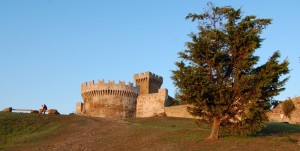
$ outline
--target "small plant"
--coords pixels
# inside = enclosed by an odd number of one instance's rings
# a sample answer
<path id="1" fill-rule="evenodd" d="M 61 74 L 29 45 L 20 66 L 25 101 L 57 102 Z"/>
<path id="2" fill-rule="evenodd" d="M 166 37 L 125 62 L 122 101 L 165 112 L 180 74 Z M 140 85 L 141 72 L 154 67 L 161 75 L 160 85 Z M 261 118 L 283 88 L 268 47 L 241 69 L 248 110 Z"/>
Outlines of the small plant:
<path id="1" fill-rule="evenodd" d="M 289 136 L 287 136 L 287 141 L 293 143 L 297 143 L 299 141 L 295 138 L 293 138 Z"/>
<path id="2" fill-rule="evenodd" d="M 290 136 L 288 132 L 283 132 L 279 134 L 279 136 L 284 138 L 282 139 L 287 142 L 296 143 L 299 141 L 297 139 Z"/>

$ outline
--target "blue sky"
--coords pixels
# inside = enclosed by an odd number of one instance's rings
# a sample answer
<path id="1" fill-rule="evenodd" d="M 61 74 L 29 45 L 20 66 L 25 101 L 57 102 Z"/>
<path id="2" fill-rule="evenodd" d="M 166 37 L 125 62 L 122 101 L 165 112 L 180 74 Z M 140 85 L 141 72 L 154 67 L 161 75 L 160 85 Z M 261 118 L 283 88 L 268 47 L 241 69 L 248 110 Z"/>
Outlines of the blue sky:
<path id="1" fill-rule="evenodd" d="M 171 79 L 171 70 L 177 69 L 174 64 L 178 57 L 177 53 L 185 49 L 185 43 L 191 39 L 187 36 L 190 32 L 196 31 L 196 25 L 184 18 L 189 13 L 202 13 L 208 1 L 202 0 L 147 0 L 91 0 L 87 1 L 81 0 L 0 0 L 0 110 L 6 107 L 35 109 L 39 109 L 42 104 L 47 104 L 49 108 L 56 108 L 64 115 L 75 111 L 75 103 L 82 100 L 80 93 L 81 83 L 88 81 L 101 79 L 118 81 L 133 82 L 133 74 L 150 71 L 163 77 L 164 81 L 162 87 L 169 89 L 169 95 L 173 96 L 176 89 Z M 242 9 L 246 15 L 255 15 L 259 18 L 273 18 L 272 24 L 263 32 L 262 37 L 266 38 L 261 47 L 256 54 L 261 57 L 261 62 L 265 62 L 274 51 L 280 50 L 283 59 L 287 58 L 290 62 L 290 79 L 286 86 L 286 90 L 275 98 L 282 100 L 300 95 L 299 85 L 300 65 L 299 61 L 300 53 L 299 49 L 300 39 L 300 22 L 299 18 L 300 10 L 300 1 L 296 0 L 282 1 L 266 0 L 262 1 L 256 0 L 247 1 L 241 0 L 212 0 L 216 6 L 231 6 Z"/>

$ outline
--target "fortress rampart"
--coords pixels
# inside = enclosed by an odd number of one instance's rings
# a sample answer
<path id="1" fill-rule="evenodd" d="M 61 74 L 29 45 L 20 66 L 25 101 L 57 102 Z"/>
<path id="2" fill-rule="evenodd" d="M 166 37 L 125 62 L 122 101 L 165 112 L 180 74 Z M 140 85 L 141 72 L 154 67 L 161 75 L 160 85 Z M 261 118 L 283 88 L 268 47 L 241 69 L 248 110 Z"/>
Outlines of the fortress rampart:
<path id="1" fill-rule="evenodd" d="M 168 90 L 166 89 L 160 89 L 159 88 L 158 93 L 146 94 L 142 94 L 138 97 L 137 101 L 136 116 L 137 117 L 150 117 L 158 115 L 162 115 L 164 112 L 164 104 L 165 102 L 168 98 Z"/>
<path id="2" fill-rule="evenodd" d="M 117 92 L 121 91 L 125 91 L 129 92 L 138 93 L 138 88 L 133 86 L 133 85 L 134 84 L 129 82 L 126 86 L 125 82 L 119 81 L 120 82 L 116 84 L 114 81 L 109 81 L 106 84 L 104 80 L 98 80 L 98 83 L 93 82 L 95 81 L 91 81 L 83 83 L 82 82 L 81 89 L 81 94 L 88 92 L 89 92 L 97 90 L 112 90 L 114 91 L 113 94 L 112 93 L 111 91 L 105 92 L 103 93 L 107 94 L 111 94 L 111 95 L 115 94 L 120 94 Z M 101 94 L 103 94 L 102 92 Z M 117 91 L 118 90 L 120 91 Z"/>
<path id="3" fill-rule="evenodd" d="M 138 87 L 134 87 L 132 83 L 128 83 L 128 85 L 120 81 L 117 85 L 114 81 L 110 81 L 106 84 L 104 80 L 100 81 L 99 79 L 98 83 L 94 83 L 94 81 L 86 82 L 81 85 L 81 95 L 84 100 L 83 110 L 83 114 L 88 115 L 102 117 L 120 118 L 125 117 L 134 117 L 136 108 L 136 102 L 138 95 Z"/>
<path id="4" fill-rule="evenodd" d="M 171 104 L 172 98 L 168 94 L 168 90 L 160 87 L 163 83 L 163 78 L 159 76 L 148 71 L 148 72 L 137 74 L 134 75 L 134 81 L 136 85 L 132 83 L 125 84 L 125 82 L 119 81 L 119 83 L 115 83 L 114 81 L 108 81 L 106 84 L 104 80 L 100 80 L 96 83 L 93 81 L 82 83 L 81 88 L 81 95 L 85 103 L 78 102 L 76 105 L 76 113 L 84 115 L 97 117 L 120 118 L 142 117 L 161 116 L 166 115 L 165 109 L 165 105 Z M 170 108 L 168 114 L 175 114 L 177 109 L 182 109 L 184 113 L 186 107 L 177 108 Z"/>

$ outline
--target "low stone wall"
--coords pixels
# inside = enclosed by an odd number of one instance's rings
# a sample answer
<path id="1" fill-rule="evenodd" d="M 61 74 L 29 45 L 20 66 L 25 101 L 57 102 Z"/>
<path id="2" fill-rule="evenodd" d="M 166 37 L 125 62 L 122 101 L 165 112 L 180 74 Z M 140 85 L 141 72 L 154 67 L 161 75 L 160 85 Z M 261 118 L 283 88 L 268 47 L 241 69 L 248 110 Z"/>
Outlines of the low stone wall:
<path id="1" fill-rule="evenodd" d="M 187 111 L 187 107 L 190 105 L 179 105 L 175 106 L 171 106 L 167 107 L 164 108 L 166 116 L 170 117 L 174 117 L 189 118 L 195 118 Z"/>
<path id="2" fill-rule="evenodd" d="M 298 110 L 294 111 L 291 115 L 291 118 L 289 118 L 283 115 L 283 113 L 275 113 L 271 111 L 267 113 L 270 122 L 287 122 L 291 124 L 300 124 L 300 111 L 296 111 Z"/>
<path id="3" fill-rule="evenodd" d="M 83 109 L 83 103 L 81 102 L 77 102 L 76 105 L 76 114 L 80 115 L 81 113 L 82 115 Z"/>
<path id="4" fill-rule="evenodd" d="M 282 104 L 284 103 L 279 103 L 276 107 L 269 112 L 267 114 L 268 117 L 270 122 L 287 122 L 291 124 L 300 124 L 300 97 L 296 97 L 296 98 L 291 99 L 293 102 L 296 108 L 292 113 L 291 116 L 291 118 L 284 116 L 282 109 Z"/>

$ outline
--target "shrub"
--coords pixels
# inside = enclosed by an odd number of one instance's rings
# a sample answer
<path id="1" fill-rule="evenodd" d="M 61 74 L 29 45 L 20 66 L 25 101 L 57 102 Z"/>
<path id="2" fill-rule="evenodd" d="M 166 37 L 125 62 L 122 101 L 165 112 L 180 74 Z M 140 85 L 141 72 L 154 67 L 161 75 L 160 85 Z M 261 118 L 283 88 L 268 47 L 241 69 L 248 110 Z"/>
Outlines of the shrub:
<path id="1" fill-rule="evenodd" d="M 287 117 L 290 118 L 292 113 L 295 109 L 296 108 L 293 102 L 291 102 L 293 101 L 289 99 L 289 100 L 284 101 L 282 107 L 283 114 Z"/>

